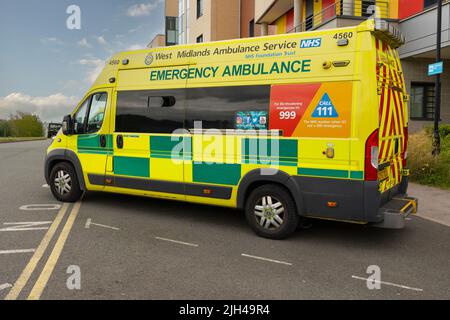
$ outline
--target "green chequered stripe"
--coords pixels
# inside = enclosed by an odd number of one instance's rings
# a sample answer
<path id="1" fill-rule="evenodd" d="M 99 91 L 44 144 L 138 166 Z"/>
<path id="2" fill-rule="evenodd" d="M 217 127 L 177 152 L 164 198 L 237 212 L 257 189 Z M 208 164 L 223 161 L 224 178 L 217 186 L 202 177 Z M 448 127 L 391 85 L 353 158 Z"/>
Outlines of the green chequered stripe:
<path id="1" fill-rule="evenodd" d="M 363 172 L 355 171 L 351 171 L 349 177 L 349 171 L 345 170 L 335 170 L 325 169 L 305 168 L 298 168 L 298 175 L 307 176 L 313 176 L 320 177 L 333 178 L 348 179 L 350 176 L 350 179 L 362 179 L 364 178 L 364 174 Z"/>
<path id="2" fill-rule="evenodd" d="M 291 166 L 298 166 L 298 140 L 272 139 L 259 139 L 245 138 L 242 142 L 242 163 L 247 164 L 257 164 L 262 165 L 266 164 L 270 165 Z"/>
<path id="3" fill-rule="evenodd" d="M 231 185 L 235 186 L 239 183 L 241 176 L 241 164 L 219 164 L 197 163 L 193 162 L 193 182 L 202 183 L 207 183 L 225 185 Z"/>
<path id="4" fill-rule="evenodd" d="M 111 134 L 105 135 L 106 139 L 106 147 L 104 148 L 100 146 L 100 135 L 96 134 L 90 135 L 81 135 L 77 136 L 77 142 L 78 152 L 82 154 L 94 154 L 113 155 L 113 138 Z"/>
<path id="5" fill-rule="evenodd" d="M 362 171 L 351 171 L 350 176 L 351 179 L 363 180 L 364 178 L 364 172 Z"/>
<path id="6" fill-rule="evenodd" d="M 188 137 L 164 136 L 150 136 L 150 157 L 154 158 L 167 159 L 185 160 L 192 161 L 192 138 Z"/>
<path id="7" fill-rule="evenodd" d="M 114 173 L 117 175 L 121 175 L 128 176 L 150 178 L 150 158 L 138 158 L 132 157 L 114 156 Z"/>

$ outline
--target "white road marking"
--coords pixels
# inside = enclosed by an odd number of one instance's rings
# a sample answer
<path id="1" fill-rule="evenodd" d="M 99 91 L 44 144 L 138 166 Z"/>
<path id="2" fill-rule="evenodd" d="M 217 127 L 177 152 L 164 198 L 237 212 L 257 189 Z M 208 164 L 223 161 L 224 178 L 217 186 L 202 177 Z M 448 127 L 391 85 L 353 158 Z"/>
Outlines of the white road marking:
<path id="1" fill-rule="evenodd" d="M 422 292 L 423 290 L 423 289 L 406 286 L 388 282 L 380 281 L 372 279 L 355 276 L 352 276 L 353 279 L 356 279 L 365 281 L 369 281 L 381 284 L 397 287 L 409 290 L 417 291 Z"/>
<path id="2" fill-rule="evenodd" d="M 49 188 L 51 187 L 47 184 L 42 185 L 43 188 Z"/>
<path id="3" fill-rule="evenodd" d="M 8 283 L 4 283 L 6 284 L 1 284 L 0 287 L 0 291 L 7 289 L 12 287 L 12 285 Z"/>
<path id="4" fill-rule="evenodd" d="M 45 221 L 41 222 L 23 222 L 5 223 L 2 225 L 9 226 L 11 227 L 2 228 L 1 227 L 0 232 L 5 232 L 24 231 L 45 230 L 49 230 L 49 226 L 43 227 L 39 227 L 42 226 L 47 225 L 51 225 L 53 221 Z"/>
<path id="5" fill-rule="evenodd" d="M 270 262 L 281 264 L 285 265 L 292 266 L 292 263 L 276 260 L 271 259 L 257 256 L 245 254 L 241 254 L 241 256 L 254 259 Z"/>
<path id="6" fill-rule="evenodd" d="M 163 241 L 171 242 L 173 243 L 180 244 L 193 247 L 198 247 L 199 245 L 197 244 L 189 243 L 176 240 L 164 238 L 159 237 L 155 237 L 155 239 Z"/>
<path id="7" fill-rule="evenodd" d="M 88 218 L 90 219 L 87 219 L 85 226 L 86 229 L 89 229 L 91 225 L 94 225 L 100 227 L 107 228 L 118 231 L 121 229 L 119 228 L 114 227 L 101 224 L 95 223 L 92 222 L 92 219 Z"/>
<path id="8" fill-rule="evenodd" d="M 0 255 L 3 254 L 11 254 L 28 253 L 34 253 L 35 251 L 35 249 L 20 249 L 18 250 L 0 250 Z"/>
<path id="9" fill-rule="evenodd" d="M 61 209 L 61 205 L 57 204 L 31 204 L 29 205 L 24 205 L 19 208 L 20 210 L 27 211 L 35 211 L 54 210 L 59 210 Z"/>

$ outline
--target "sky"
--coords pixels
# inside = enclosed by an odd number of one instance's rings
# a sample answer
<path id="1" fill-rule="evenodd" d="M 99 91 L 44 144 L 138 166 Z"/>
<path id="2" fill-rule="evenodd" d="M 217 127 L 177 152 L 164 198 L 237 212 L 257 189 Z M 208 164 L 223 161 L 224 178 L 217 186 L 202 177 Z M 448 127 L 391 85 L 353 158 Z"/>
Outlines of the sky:
<path id="1" fill-rule="evenodd" d="M 0 119 L 7 119 L 11 113 L 19 111 L 37 114 L 44 121 L 60 121 L 64 115 L 71 112 L 90 87 L 102 69 L 106 60 L 116 52 L 144 48 L 159 33 L 164 33 L 164 0 L 158 0 L 45 0 L 0 0 Z M 66 13 L 71 5 L 79 6 L 80 10 L 80 29 L 68 29 L 67 20 L 74 23 L 72 12 Z"/>

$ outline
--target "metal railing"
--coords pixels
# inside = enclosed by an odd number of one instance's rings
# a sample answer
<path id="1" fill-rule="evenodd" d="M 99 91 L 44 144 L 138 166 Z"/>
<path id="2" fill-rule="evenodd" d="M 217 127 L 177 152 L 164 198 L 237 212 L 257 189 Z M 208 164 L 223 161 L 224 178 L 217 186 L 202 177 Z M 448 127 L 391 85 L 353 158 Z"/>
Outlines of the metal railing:
<path id="1" fill-rule="evenodd" d="M 308 31 L 315 29 L 324 24 L 340 16 L 345 17 L 362 17 L 368 18 L 374 16 L 381 19 L 389 18 L 389 0 L 366 0 L 338 0 L 330 6 L 325 8 L 317 14 L 308 16 L 301 24 L 288 31 L 288 33 Z"/>

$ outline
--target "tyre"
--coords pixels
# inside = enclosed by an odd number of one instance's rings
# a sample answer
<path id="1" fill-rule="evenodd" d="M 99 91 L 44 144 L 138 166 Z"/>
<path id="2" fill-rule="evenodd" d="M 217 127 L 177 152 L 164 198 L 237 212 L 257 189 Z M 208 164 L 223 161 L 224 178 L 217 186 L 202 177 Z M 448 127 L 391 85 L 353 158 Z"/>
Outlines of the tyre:
<path id="1" fill-rule="evenodd" d="M 289 192 L 285 189 L 277 185 L 268 184 L 257 188 L 251 193 L 246 202 L 245 211 L 247 221 L 251 227 L 259 236 L 272 239 L 284 239 L 296 231 L 299 221 L 299 217 L 296 211 L 295 203 Z"/>
<path id="2" fill-rule="evenodd" d="M 50 176 L 50 186 L 52 193 L 57 200 L 63 202 L 68 202 L 70 203 L 78 201 L 82 195 L 82 191 L 80 188 L 78 179 L 75 171 L 72 165 L 68 163 L 64 162 L 55 165 L 51 171 Z"/>

